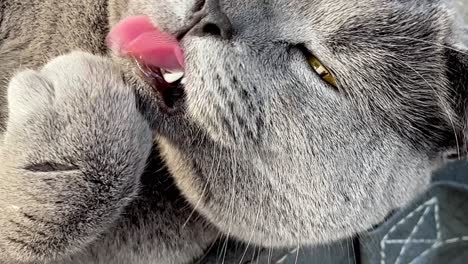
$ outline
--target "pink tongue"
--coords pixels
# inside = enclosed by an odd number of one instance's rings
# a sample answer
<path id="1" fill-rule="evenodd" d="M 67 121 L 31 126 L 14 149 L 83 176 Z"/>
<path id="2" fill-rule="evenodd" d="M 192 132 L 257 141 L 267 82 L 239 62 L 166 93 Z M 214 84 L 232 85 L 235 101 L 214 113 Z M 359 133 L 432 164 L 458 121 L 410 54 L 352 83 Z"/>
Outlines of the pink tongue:
<path id="1" fill-rule="evenodd" d="M 107 45 L 120 56 L 128 56 L 133 57 L 144 64 L 169 70 L 183 70 L 185 66 L 183 52 L 177 40 L 172 36 L 157 29 L 146 16 L 135 16 L 126 18 L 120 22 L 112 29 L 107 38 Z"/>

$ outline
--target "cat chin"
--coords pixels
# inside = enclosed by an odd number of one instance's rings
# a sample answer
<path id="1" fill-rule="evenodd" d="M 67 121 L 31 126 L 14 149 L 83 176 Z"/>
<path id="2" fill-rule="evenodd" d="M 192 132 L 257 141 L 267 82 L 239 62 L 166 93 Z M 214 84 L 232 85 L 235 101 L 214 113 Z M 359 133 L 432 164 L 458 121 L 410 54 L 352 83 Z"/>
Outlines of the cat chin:
<path id="1" fill-rule="evenodd" d="M 391 176 L 382 174 L 382 180 L 359 175 L 346 175 L 350 178 L 361 178 L 362 182 L 376 181 L 373 183 L 365 183 L 352 187 L 351 181 L 348 187 L 315 189 L 304 181 L 304 177 L 315 177 L 307 174 L 285 181 L 275 174 L 268 180 L 281 182 L 281 186 L 264 185 L 260 175 L 241 174 L 250 178 L 247 183 L 239 178 L 235 185 L 231 185 L 231 179 L 236 177 L 227 170 L 221 168 L 219 173 L 208 179 L 202 177 L 200 169 L 193 165 L 196 155 L 203 155 L 196 150 L 192 151 L 171 140 L 160 135 L 157 140 L 161 154 L 184 197 L 194 206 L 196 210 L 215 226 L 223 234 L 245 242 L 267 247 L 284 247 L 328 243 L 347 238 L 366 231 L 382 222 L 394 210 L 411 202 L 429 183 L 429 177 L 420 177 L 414 181 L 415 175 L 427 173 L 416 168 L 426 164 L 427 160 L 415 158 L 411 162 L 417 164 L 407 171 L 392 168 L 393 173 L 402 173 Z M 330 172 L 324 178 L 338 177 L 334 172 Z M 226 159 L 220 155 L 221 163 Z"/>

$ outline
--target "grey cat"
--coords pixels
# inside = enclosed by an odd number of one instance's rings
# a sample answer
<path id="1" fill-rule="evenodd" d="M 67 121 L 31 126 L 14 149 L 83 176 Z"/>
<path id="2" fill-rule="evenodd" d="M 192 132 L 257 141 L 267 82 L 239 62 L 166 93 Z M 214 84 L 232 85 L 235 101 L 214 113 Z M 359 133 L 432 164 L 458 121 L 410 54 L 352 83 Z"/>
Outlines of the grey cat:
<path id="1" fill-rule="evenodd" d="M 468 132 L 468 60 L 462 27 L 449 1 L 425 0 L 361 0 L 357 1 L 293 0 L 131 0 L 91 0 L 73 1 L 49 0 L 0 0 L 0 125 L 2 132 L 0 150 L 0 259 L 3 263 L 187 263 L 199 257 L 220 235 L 267 247 L 292 246 L 330 242 L 360 233 L 379 223 L 393 210 L 405 205 L 425 189 L 433 169 L 440 166 L 442 153 L 453 152 L 458 158 L 466 155 Z M 187 64 L 183 96 L 159 94 L 145 77 L 148 72 L 132 60 L 119 58 L 107 50 L 104 39 L 109 28 L 126 16 L 148 15 L 156 25 L 179 38 L 186 54 Z M 313 58 L 328 75 L 318 75 L 310 63 Z"/>

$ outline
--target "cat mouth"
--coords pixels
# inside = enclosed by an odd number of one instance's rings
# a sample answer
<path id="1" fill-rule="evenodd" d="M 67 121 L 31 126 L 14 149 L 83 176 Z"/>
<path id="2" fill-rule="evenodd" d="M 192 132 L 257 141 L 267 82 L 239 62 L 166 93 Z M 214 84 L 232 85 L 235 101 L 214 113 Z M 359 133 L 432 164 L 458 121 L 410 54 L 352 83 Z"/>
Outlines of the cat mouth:
<path id="1" fill-rule="evenodd" d="M 107 37 L 106 42 L 108 46 L 117 56 L 121 57 L 132 58 L 138 66 L 140 75 L 152 89 L 155 93 L 162 111 L 170 113 L 174 113 L 181 108 L 184 96 L 185 57 L 179 40 L 174 36 L 162 31 L 152 23 L 148 16 L 132 16 L 124 19 L 112 28 Z"/>
<path id="2" fill-rule="evenodd" d="M 172 71 L 149 65 L 145 65 L 137 62 L 141 77 L 151 88 L 153 92 L 155 92 L 157 98 L 157 102 L 162 111 L 169 114 L 174 114 L 181 111 L 183 107 L 185 99 L 185 89 L 186 77 L 184 71 Z"/>

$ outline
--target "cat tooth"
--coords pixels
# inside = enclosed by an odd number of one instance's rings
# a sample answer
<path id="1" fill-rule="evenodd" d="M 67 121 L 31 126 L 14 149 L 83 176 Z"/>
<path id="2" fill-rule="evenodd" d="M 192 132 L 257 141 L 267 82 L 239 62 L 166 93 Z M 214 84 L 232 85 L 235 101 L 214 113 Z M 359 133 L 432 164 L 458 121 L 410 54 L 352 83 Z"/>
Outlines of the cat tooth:
<path id="1" fill-rule="evenodd" d="M 162 75 L 165 81 L 170 84 L 174 83 L 182 79 L 184 76 L 185 75 L 184 72 L 180 71 L 182 72 L 163 72 Z"/>
<path id="2" fill-rule="evenodd" d="M 181 81 L 180 83 L 183 85 L 185 85 L 187 80 L 185 76 L 184 76 Z"/>

